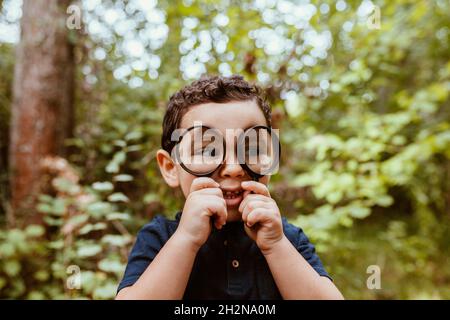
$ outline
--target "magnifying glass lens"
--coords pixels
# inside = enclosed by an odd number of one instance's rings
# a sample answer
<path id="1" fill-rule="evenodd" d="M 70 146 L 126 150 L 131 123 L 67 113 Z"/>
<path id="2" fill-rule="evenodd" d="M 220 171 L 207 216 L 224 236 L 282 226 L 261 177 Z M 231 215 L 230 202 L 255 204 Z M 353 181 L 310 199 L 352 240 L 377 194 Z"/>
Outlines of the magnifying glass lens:
<path id="1" fill-rule="evenodd" d="M 224 149 L 223 138 L 219 131 L 214 129 L 209 128 L 202 126 L 195 127 L 185 133 L 178 146 L 179 158 L 182 166 L 193 174 L 200 175 L 206 175 L 215 171 L 221 164 L 223 160 L 225 151 Z"/>
<path id="2" fill-rule="evenodd" d="M 278 170 L 279 158 L 279 141 L 277 136 L 265 127 L 261 127 L 259 128 L 251 128 L 244 133 L 243 145 L 244 159 L 245 163 L 249 170 L 258 175 L 269 175 L 273 174 Z"/>

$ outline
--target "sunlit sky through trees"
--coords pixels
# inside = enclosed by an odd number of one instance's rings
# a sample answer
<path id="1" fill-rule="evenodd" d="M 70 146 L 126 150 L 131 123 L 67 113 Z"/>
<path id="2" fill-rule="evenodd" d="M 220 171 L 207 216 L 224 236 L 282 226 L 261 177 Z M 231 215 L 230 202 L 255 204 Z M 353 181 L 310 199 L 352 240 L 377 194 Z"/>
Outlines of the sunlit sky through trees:
<path id="1" fill-rule="evenodd" d="M 109 1 L 93 0 L 83 0 L 82 5 L 82 20 L 89 34 L 99 44 L 93 53 L 95 59 L 102 60 L 107 57 L 107 51 L 114 44 L 114 54 L 125 58 L 124 63 L 114 69 L 114 77 L 127 82 L 132 87 L 143 86 L 143 79 L 132 75 L 133 71 L 147 71 L 150 79 L 156 79 L 161 62 L 157 52 L 164 45 L 170 31 L 166 23 L 167 14 L 155 0 L 114 1 L 112 6 Z M 326 18 L 330 11 L 330 5 L 326 3 L 313 4 L 309 1 L 257 0 L 249 4 L 244 4 L 240 10 L 254 10 L 259 14 L 264 25 L 248 32 L 248 36 L 257 48 L 262 48 L 269 58 L 267 67 L 272 71 L 278 67 L 278 62 L 295 50 L 288 73 L 300 72 L 298 78 L 304 78 L 309 76 L 301 72 L 303 66 L 313 67 L 319 60 L 325 59 L 333 41 L 332 36 L 326 25 Z M 210 29 L 194 32 L 199 26 L 199 18 L 186 16 L 182 20 L 181 41 L 178 48 L 181 55 L 180 70 L 186 80 L 197 78 L 206 71 L 205 64 L 217 55 L 222 59 L 218 69 L 224 75 L 231 75 L 234 71 L 227 62 L 235 59 L 233 51 L 227 51 L 227 44 L 229 40 L 227 29 L 230 20 L 225 12 L 231 1 L 222 1 L 211 17 L 212 25 Z M 21 0 L 5 0 L 0 18 L 0 42 L 16 43 L 19 39 L 19 20 L 21 16 Z M 359 6 L 355 18 L 342 24 L 342 33 L 350 33 L 355 23 L 365 24 L 368 16 L 374 10 L 372 1 L 363 0 Z M 297 45 L 294 39 L 287 35 L 287 28 L 292 26 L 303 31 L 301 35 L 302 45 Z M 308 22 L 316 15 L 322 16 L 324 20 L 319 31 Z M 259 71 L 256 78 L 263 84 L 270 81 L 268 72 Z M 335 8 L 338 12 L 350 9 L 345 1 L 341 0 L 335 3 Z M 327 91 L 327 79 L 323 79 L 320 89 Z M 189 6 L 191 1 L 184 0 L 179 5 Z M 95 81 L 95 76 L 91 78 L 91 81 Z M 120 43 L 115 43 L 120 39 Z"/>

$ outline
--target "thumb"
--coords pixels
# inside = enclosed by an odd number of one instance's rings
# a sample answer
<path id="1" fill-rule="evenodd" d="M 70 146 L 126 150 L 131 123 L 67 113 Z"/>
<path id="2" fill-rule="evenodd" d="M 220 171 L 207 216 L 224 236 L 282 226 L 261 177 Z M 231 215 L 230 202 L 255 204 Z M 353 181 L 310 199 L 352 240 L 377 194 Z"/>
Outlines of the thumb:
<path id="1" fill-rule="evenodd" d="M 243 196 L 244 200 L 247 195 L 252 193 L 253 192 L 249 190 L 245 190 L 247 191 L 244 191 Z"/>

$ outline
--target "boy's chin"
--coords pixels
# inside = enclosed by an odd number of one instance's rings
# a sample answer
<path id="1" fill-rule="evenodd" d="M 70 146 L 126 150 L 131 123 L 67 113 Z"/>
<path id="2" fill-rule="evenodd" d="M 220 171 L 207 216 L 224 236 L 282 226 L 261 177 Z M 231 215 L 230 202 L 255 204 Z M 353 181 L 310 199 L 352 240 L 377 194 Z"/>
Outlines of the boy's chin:
<path id="1" fill-rule="evenodd" d="M 238 208 L 227 208 L 227 222 L 240 221 L 242 220 L 242 216 L 240 212 L 239 213 Z"/>

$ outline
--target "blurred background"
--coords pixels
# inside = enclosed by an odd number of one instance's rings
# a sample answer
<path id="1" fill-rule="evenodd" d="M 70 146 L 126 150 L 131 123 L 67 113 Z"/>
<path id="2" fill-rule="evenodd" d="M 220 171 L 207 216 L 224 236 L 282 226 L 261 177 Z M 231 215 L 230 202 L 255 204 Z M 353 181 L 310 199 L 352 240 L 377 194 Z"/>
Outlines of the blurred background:
<path id="1" fill-rule="evenodd" d="M 373 1 L 339 0 L 254 0 L 250 1 L 216 0 L 199 1 L 115 0 L 0 0 L 0 298 L 42 299 L 47 298 L 113 299 L 137 230 L 159 213 L 172 217 L 183 205 L 182 193 L 169 190 L 162 181 L 154 156 L 160 145 L 161 123 L 168 97 L 185 84 L 206 73 L 229 75 L 237 73 L 262 85 L 273 108 L 274 125 L 280 130 L 283 151 L 280 172 L 272 178 L 270 189 L 284 216 L 306 231 L 335 282 L 347 299 L 450 299 L 450 2 L 446 0 L 428 1 L 396 0 Z"/>

